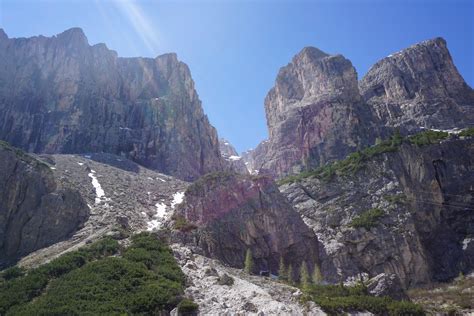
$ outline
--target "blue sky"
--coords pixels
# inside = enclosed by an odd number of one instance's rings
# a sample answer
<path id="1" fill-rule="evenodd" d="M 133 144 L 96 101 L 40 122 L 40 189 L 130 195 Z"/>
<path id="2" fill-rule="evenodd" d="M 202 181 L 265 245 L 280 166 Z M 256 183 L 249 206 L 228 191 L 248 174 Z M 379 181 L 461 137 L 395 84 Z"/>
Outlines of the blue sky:
<path id="1" fill-rule="evenodd" d="M 361 78 L 372 64 L 391 53 L 420 41 L 438 36 L 445 37 L 456 65 L 470 86 L 474 86 L 474 1 L 470 0 L 335 0 L 317 1 L 279 0 L 162 1 L 62 0 L 0 0 L 0 25 L 10 37 L 27 37 L 40 34 L 50 36 L 76 26 L 83 28 L 91 44 L 102 42 L 122 56 L 142 56 L 151 57 L 168 52 L 177 52 L 179 59 L 189 65 L 205 111 L 221 137 L 225 137 L 233 143 L 239 152 L 255 146 L 268 135 L 263 103 L 268 90 L 272 87 L 279 68 L 287 64 L 296 53 L 306 46 L 315 46 L 329 53 L 341 53 L 352 61 Z"/>

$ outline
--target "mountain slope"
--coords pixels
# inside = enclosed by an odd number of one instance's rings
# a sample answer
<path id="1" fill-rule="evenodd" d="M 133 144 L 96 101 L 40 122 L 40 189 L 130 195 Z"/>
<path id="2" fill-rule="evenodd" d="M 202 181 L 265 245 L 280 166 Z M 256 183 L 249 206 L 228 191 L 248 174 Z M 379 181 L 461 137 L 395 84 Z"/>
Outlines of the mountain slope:
<path id="1" fill-rule="evenodd" d="M 191 180 L 211 171 L 217 171 L 223 169 L 217 134 L 204 114 L 188 67 L 177 59 L 176 54 L 166 54 L 153 58 L 120 58 L 103 44 L 90 46 L 81 29 L 73 28 L 50 38 L 41 36 L 26 38 L 10 39 L 2 32 L 0 39 L 0 138 L 19 148 L 35 153 L 73 153 L 104 152 L 121 155 L 149 168 L 187 180 Z"/>

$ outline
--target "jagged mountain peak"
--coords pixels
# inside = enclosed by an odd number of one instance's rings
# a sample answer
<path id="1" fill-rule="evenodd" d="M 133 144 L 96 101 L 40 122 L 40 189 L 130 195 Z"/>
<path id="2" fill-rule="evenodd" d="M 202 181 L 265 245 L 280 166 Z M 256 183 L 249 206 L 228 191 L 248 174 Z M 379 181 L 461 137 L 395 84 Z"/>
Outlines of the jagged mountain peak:
<path id="1" fill-rule="evenodd" d="M 372 66 L 359 83 L 360 91 L 364 98 L 376 111 L 381 120 L 387 125 L 413 129 L 420 126 L 430 128 L 449 128 L 470 126 L 474 120 L 474 91 L 467 85 L 454 64 L 446 42 L 443 38 L 438 37 L 411 46 L 382 59 Z"/>

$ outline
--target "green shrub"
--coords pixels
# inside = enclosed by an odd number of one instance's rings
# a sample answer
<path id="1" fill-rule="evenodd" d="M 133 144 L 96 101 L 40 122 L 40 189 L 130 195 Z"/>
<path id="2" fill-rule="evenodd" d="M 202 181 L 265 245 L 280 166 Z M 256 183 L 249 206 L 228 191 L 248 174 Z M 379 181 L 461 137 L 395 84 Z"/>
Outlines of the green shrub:
<path id="1" fill-rule="evenodd" d="M 438 143 L 440 141 L 448 138 L 450 134 L 447 132 L 439 131 L 427 130 L 408 137 L 409 142 L 417 146 L 423 146 Z"/>
<path id="2" fill-rule="evenodd" d="M 380 218 L 384 216 L 384 212 L 382 210 L 375 208 L 374 208 L 363 212 L 353 219 L 349 225 L 351 227 L 356 228 L 360 228 L 362 227 L 368 230 L 369 230 L 377 225 Z"/>
<path id="3" fill-rule="evenodd" d="M 184 216 L 180 215 L 174 215 L 173 217 L 174 223 L 173 227 L 175 228 L 173 229 L 179 230 L 183 232 L 189 232 L 197 228 L 198 227 L 194 224 L 189 222 Z"/>
<path id="4" fill-rule="evenodd" d="M 318 304 L 326 313 L 333 315 L 342 315 L 348 312 L 359 311 L 368 311 L 377 315 L 424 315 L 423 309 L 420 306 L 410 302 L 402 301 L 397 301 L 388 297 L 374 297 L 368 295 L 366 287 L 362 285 L 349 286 L 333 285 L 313 285 L 302 288 L 306 300 L 311 300 Z"/>
<path id="5" fill-rule="evenodd" d="M 112 257 L 112 255 L 120 255 L 120 249 L 116 241 L 106 238 L 80 250 L 66 254 L 38 268 L 28 271 L 26 275 L 8 280 L 0 284 L 0 315 L 45 315 L 112 314 L 158 314 L 164 311 L 169 311 L 178 305 L 184 290 L 185 279 L 168 246 L 149 233 L 143 233 L 132 237 L 131 245 L 123 251 L 122 257 Z"/>
<path id="6" fill-rule="evenodd" d="M 15 266 L 8 268 L 1 272 L 0 276 L 6 281 L 14 279 L 24 275 L 25 271 L 24 269 L 18 266 Z"/>
<path id="7" fill-rule="evenodd" d="M 196 313 L 199 307 L 198 304 L 194 303 L 192 300 L 184 298 L 179 304 L 178 307 L 178 311 L 180 315 L 186 315 Z"/>

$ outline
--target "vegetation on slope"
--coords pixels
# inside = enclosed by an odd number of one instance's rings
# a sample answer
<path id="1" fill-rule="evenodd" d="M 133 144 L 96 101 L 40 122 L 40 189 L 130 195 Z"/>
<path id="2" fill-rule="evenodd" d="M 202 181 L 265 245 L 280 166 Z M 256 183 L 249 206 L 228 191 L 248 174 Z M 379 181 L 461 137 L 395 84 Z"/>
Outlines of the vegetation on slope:
<path id="1" fill-rule="evenodd" d="M 369 230 L 377 225 L 380 218 L 384 216 L 384 212 L 380 209 L 376 208 L 372 208 L 372 209 L 367 210 L 360 214 L 351 221 L 350 226 L 354 228 L 360 228 L 362 227 L 368 230 Z"/>
<path id="2" fill-rule="evenodd" d="M 313 301 L 317 304 L 327 313 L 331 315 L 343 315 L 348 312 L 359 311 L 368 311 L 377 315 L 425 315 L 421 306 L 407 301 L 397 301 L 389 297 L 376 297 L 368 295 L 367 288 L 362 284 L 353 286 L 312 284 L 302 288 L 305 301 Z"/>
<path id="3" fill-rule="evenodd" d="M 280 185 L 296 182 L 309 177 L 313 177 L 318 178 L 324 181 L 329 181 L 334 175 L 342 175 L 353 174 L 359 170 L 369 161 L 374 157 L 385 153 L 396 152 L 403 143 L 408 143 L 419 147 L 438 143 L 453 136 L 447 132 L 430 130 L 426 130 L 404 138 L 398 131 L 387 140 L 381 141 L 374 145 L 348 155 L 345 159 L 333 162 L 317 168 L 301 172 L 301 173 L 289 176 L 282 179 L 277 183 Z M 459 136 L 474 136 L 474 128 L 462 130 Z"/>
<path id="4" fill-rule="evenodd" d="M 184 289 L 184 276 L 176 262 L 169 247 L 151 234 L 143 233 L 132 237 L 132 244 L 123 250 L 114 239 L 106 238 L 89 246 L 62 256 L 42 266 L 28 271 L 12 268 L 3 272 L 0 281 L 0 315 L 66 315 L 89 314 L 138 314 L 149 315 L 171 310 L 181 302 Z M 190 309 L 194 306 L 188 302 L 183 302 L 183 309 Z"/>

